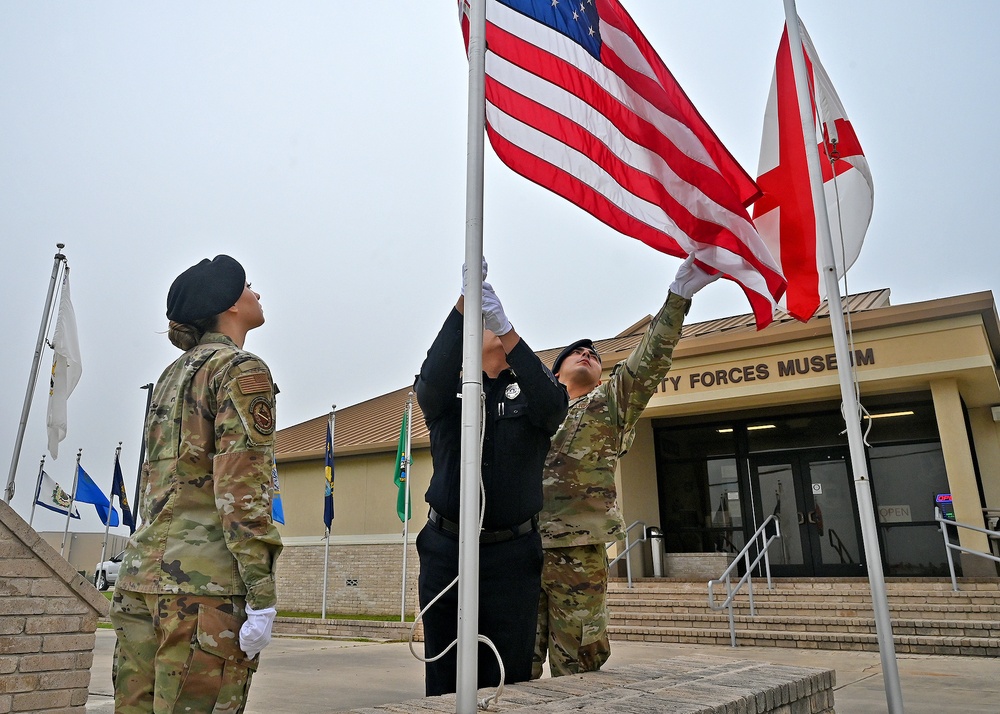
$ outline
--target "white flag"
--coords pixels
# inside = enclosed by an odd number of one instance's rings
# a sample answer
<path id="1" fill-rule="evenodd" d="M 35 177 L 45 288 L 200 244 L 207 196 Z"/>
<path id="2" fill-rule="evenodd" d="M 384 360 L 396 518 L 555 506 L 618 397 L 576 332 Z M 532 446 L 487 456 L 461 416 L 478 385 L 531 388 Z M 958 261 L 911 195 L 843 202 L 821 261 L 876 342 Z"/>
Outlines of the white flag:
<path id="1" fill-rule="evenodd" d="M 67 431 L 67 400 L 79 381 L 82 371 L 75 312 L 71 303 L 69 281 L 69 268 L 67 267 L 64 275 L 61 292 L 56 327 L 52 343 L 54 351 L 47 416 L 48 449 L 53 458 L 57 458 L 59 443 L 65 438 Z"/>
<path id="2" fill-rule="evenodd" d="M 754 205 L 754 224 L 771 253 L 779 262 L 788 284 L 784 300 L 788 313 L 802 321 L 809 320 L 825 296 L 821 253 L 818 247 L 818 231 L 805 155 L 806 148 L 792 66 L 787 28 L 781 39 L 765 115 L 757 183 L 763 195 Z M 854 129 L 800 19 L 799 28 L 807 67 L 816 131 L 806 139 L 818 146 L 838 277 L 842 277 L 858 256 L 873 212 L 873 187 L 871 173 Z"/>
<path id="3" fill-rule="evenodd" d="M 38 486 L 38 490 L 36 494 L 36 503 L 46 508 L 65 515 L 68 511 L 70 505 L 73 499 L 70 494 L 66 493 L 60 486 L 43 471 L 42 471 Z M 73 518 L 80 518 L 78 511 L 74 508 L 72 515 Z"/>

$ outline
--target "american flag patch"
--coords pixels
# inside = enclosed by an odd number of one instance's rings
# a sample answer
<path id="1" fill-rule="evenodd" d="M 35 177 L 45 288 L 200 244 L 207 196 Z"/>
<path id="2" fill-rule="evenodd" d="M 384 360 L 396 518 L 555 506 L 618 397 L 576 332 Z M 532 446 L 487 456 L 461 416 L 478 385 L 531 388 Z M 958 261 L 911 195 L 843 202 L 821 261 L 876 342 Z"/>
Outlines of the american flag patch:
<path id="1" fill-rule="evenodd" d="M 239 376 L 237 380 L 241 393 L 245 395 L 266 392 L 271 389 L 270 381 L 265 373 L 260 372 Z"/>

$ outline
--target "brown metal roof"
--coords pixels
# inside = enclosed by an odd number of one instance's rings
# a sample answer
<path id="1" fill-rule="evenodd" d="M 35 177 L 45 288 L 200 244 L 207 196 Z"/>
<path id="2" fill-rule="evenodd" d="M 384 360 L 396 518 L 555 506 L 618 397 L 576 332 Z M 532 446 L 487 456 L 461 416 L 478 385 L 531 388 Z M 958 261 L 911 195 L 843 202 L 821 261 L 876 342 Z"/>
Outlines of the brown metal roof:
<path id="1" fill-rule="evenodd" d="M 397 447 L 403 413 L 410 387 L 404 388 L 336 411 L 334 426 L 334 454 L 340 454 L 388 450 Z M 278 461 L 296 461 L 323 457 L 324 453 L 328 415 L 324 414 L 315 418 L 276 432 L 275 450 Z M 416 445 L 426 445 L 430 441 L 422 413 L 414 397 L 411 442 Z"/>
<path id="2" fill-rule="evenodd" d="M 397 446 L 403 410 L 411 387 L 404 388 L 336 411 L 334 434 L 334 453 L 339 454 L 390 451 Z M 322 457 L 325 449 L 326 426 L 328 415 L 324 414 L 308 421 L 280 430 L 276 434 L 275 451 L 279 462 L 298 461 Z M 721 333 L 731 334 L 741 332 L 752 334 L 756 332 L 754 317 L 750 313 L 683 326 L 682 338 Z M 631 351 L 640 341 L 652 318 L 650 314 L 615 337 L 594 341 L 600 354 L 609 355 Z M 883 289 L 846 297 L 847 309 L 851 314 L 889 306 L 889 289 Z M 412 441 L 413 446 L 426 446 L 430 441 L 422 413 L 414 398 Z M 550 365 L 562 347 L 535 352 L 545 365 Z M 780 310 L 775 314 L 774 325 L 795 321 L 788 314 Z M 817 310 L 816 317 L 829 317 L 829 307 L 825 301 Z"/>

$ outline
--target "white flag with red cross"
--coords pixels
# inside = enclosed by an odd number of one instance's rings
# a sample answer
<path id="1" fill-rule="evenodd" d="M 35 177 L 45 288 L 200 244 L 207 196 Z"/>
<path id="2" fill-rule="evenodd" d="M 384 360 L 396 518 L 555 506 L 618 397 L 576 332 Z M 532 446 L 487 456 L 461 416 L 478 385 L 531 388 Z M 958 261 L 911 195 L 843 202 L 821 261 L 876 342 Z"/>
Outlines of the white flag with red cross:
<path id="1" fill-rule="evenodd" d="M 807 169 L 805 147 L 786 28 L 782 35 L 765 116 L 757 183 L 764 195 L 754 204 L 754 225 L 779 264 L 788 284 L 784 300 L 787 311 L 801 321 L 809 320 L 826 295 L 820 273 L 817 224 Z M 816 135 L 807 138 L 818 144 L 838 277 L 842 277 L 858 257 L 873 210 L 873 186 L 868 164 L 852 125 L 800 19 L 799 25 L 807 68 Z"/>

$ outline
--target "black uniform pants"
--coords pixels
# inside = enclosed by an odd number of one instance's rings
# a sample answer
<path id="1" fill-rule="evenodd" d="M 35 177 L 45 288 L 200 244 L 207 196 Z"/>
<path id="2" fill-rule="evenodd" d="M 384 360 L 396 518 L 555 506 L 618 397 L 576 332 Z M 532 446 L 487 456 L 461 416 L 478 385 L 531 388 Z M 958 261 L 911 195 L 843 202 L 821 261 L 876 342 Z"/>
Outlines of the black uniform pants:
<path id="1" fill-rule="evenodd" d="M 504 542 L 480 544 L 479 622 L 478 632 L 493 641 L 503 661 L 506 683 L 530 680 L 540 587 L 542 552 L 540 536 L 536 529 L 527 534 Z M 459 545 L 457 536 L 429 523 L 417 535 L 416 544 L 420 564 L 419 581 L 419 600 L 422 608 L 456 577 L 458 569 Z M 455 585 L 424 614 L 423 623 L 426 657 L 433 657 L 443 651 L 457 637 L 458 585 Z M 439 660 L 425 665 L 426 696 L 433 696 L 456 692 L 457 646 Z M 500 673 L 494 652 L 480 642 L 478 649 L 478 689 L 499 684 Z"/>

